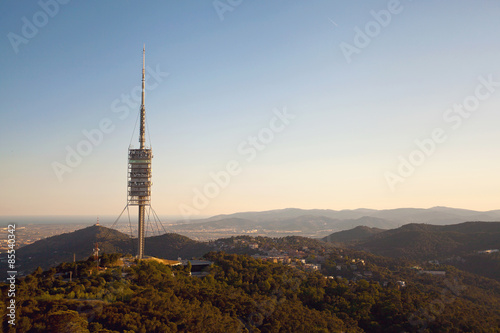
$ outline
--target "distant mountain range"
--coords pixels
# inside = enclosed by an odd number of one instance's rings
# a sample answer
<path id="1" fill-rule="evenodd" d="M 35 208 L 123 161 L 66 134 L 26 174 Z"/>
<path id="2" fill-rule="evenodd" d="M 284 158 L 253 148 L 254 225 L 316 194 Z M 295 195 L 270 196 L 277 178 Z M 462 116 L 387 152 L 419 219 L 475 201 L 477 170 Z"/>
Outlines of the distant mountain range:
<path id="1" fill-rule="evenodd" d="M 364 226 L 382 229 L 393 229 L 409 223 L 422 223 L 440 225 L 456 224 L 468 221 L 500 221 L 500 210 L 482 212 L 470 210 L 441 207 L 435 207 L 428 209 L 406 208 L 386 210 L 360 209 L 350 210 L 305 210 L 292 208 L 259 212 L 246 212 L 227 215 L 219 215 L 204 219 L 187 221 L 179 221 L 168 228 L 175 232 L 188 235 L 192 232 L 209 232 L 224 231 L 237 234 L 248 233 L 277 236 L 298 235 L 313 237 L 323 237 L 336 231 L 348 230 L 360 226 Z"/>
<path id="2" fill-rule="evenodd" d="M 362 217 L 374 217 L 399 222 L 403 224 L 412 223 L 419 223 L 448 224 L 451 222 L 464 220 L 495 221 L 500 220 L 500 210 L 495 210 L 483 212 L 471 210 L 443 207 L 438 207 L 428 208 L 430 209 L 414 208 L 403 208 L 384 210 L 365 209 L 363 208 L 352 210 L 318 210 L 320 209 L 307 210 L 292 208 L 283 209 L 258 212 L 244 212 L 226 215 L 217 215 L 200 221 L 213 221 L 231 218 L 240 218 L 260 222 L 277 221 L 291 219 L 306 215 L 315 216 L 322 216 L 334 219 L 341 220 L 358 219 Z"/>

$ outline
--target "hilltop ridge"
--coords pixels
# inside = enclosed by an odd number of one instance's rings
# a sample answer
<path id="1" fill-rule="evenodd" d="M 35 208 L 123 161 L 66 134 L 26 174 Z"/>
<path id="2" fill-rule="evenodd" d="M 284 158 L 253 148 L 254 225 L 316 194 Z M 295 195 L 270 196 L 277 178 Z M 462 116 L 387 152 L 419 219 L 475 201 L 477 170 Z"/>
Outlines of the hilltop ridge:
<path id="1" fill-rule="evenodd" d="M 101 226 L 95 225 L 75 231 L 46 238 L 25 246 L 17 250 L 18 263 L 20 266 L 19 270 L 29 273 L 39 266 L 45 269 L 63 262 L 72 262 L 74 256 L 76 260 L 82 260 L 87 258 L 92 255 L 96 242 L 101 253 L 112 253 L 135 254 L 137 239 L 129 236 L 116 230 Z M 200 256 L 209 251 L 209 247 L 205 244 L 191 239 L 185 236 L 172 233 L 168 233 L 158 236 L 146 237 L 146 254 L 152 256 L 175 260 L 180 256 L 184 258 L 195 256 Z"/>
<path id="2" fill-rule="evenodd" d="M 495 252 L 485 255 L 480 252 L 492 249 L 500 249 L 500 222 L 466 222 L 461 224 L 440 226 L 425 224 L 408 224 L 398 228 L 384 231 L 368 229 L 359 227 L 348 231 L 333 233 L 322 240 L 333 243 L 341 243 L 345 246 L 387 257 L 405 259 L 423 262 L 428 261 L 450 264 L 464 270 L 495 279 L 500 281 L 500 254 Z"/>

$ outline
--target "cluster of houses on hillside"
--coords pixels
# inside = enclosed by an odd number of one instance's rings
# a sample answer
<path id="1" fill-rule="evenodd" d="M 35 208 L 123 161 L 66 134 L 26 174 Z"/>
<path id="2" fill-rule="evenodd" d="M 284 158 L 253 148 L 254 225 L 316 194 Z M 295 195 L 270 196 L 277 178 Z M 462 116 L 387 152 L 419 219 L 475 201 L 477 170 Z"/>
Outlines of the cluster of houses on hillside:
<path id="1" fill-rule="evenodd" d="M 379 282 L 383 286 L 387 286 L 390 282 L 370 269 L 370 265 L 360 258 L 350 258 L 343 253 L 344 249 L 327 249 L 323 248 L 291 245 L 282 243 L 278 244 L 276 240 L 271 240 L 267 239 L 260 242 L 258 238 L 235 238 L 215 241 L 214 245 L 217 250 L 242 252 L 247 253 L 258 259 L 275 263 L 279 263 L 308 271 L 320 271 L 328 278 L 346 279 L 355 282 L 361 280 L 371 280 Z M 418 274 L 425 274 L 445 277 L 447 272 L 443 270 L 423 269 L 418 266 L 411 267 Z M 406 287 L 406 281 L 393 281 L 394 284 L 401 288 Z M 440 266 L 439 260 L 431 260 L 427 263 L 433 266 Z M 487 250 L 480 253 L 491 253 L 496 252 L 499 250 Z M 462 258 L 450 258 L 450 260 L 459 260 Z M 244 252 L 245 248 L 248 252 Z"/>

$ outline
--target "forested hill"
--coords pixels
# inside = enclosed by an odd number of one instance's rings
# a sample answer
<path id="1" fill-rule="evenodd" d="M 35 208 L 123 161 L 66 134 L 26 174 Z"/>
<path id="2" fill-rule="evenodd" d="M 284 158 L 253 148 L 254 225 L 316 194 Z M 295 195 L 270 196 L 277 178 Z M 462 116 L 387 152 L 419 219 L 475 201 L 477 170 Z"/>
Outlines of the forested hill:
<path id="1" fill-rule="evenodd" d="M 195 241 L 185 236 L 173 233 L 169 233 L 157 236 L 147 237 L 145 241 L 147 245 L 145 251 L 147 255 L 168 259 L 176 260 L 179 256 L 184 259 L 195 257 L 201 257 L 212 249 L 207 243 Z M 130 253 L 135 253 L 135 251 L 131 251 Z"/>
<path id="2" fill-rule="evenodd" d="M 100 250 L 107 253 L 117 252 L 121 252 L 126 246 L 130 246 L 130 238 L 126 235 L 118 231 L 100 226 L 95 225 L 83 229 L 50 237 L 37 241 L 32 244 L 23 247 L 17 250 L 17 257 L 19 266 L 18 270 L 28 273 L 32 271 L 39 266 L 45 269 L 63 262 L 73 261 L 73 255 L 78 260 L 87 259 L 92 253 L 97 241 Z"/>
<path id="3" fill-rule="evenodd" d="M 369 251 L 384 256 L 423 260 L 441 259 L 453 256 L 461 256 L 470 254 L 481 250 L 496 249 L 500 249 L 500 222 L 467 222 L 461 224 L 442 226 L 423 224 L 409 224 L 396 229 L 389 230 L 372 236 L 356 245 L 356 248 Z"/>
<path id="4" fill-rule="evenodd" d="M 381 232 L 385 231 L 384 229 L 367 227 L 368 226 L 359 226 L 352 229 L 338 232 L 332 234 L 321 239 L 324 241 L 330 243 L 341 244 L 361 241 L 366 239 Z"/>
<path id="5" fill-rule="evenodd" d="M 94 226 L 71 233 L 52 237 L 30 249 L 31 255 L 43 258 L 43 251 L 63 251 L 71 259 L 46 271 L 40 268 L 16 281 L 16 331 L 29 333 L 48 332 L 232 332 L 495 332 L 500 325 L 500 282 L 484 277 L 489 273 L 481 270 L 481 276 L 457 268 L 459 264 L 442 263 L 438 265 L 414 259 L 384 257 L 352 248 L 339 248 L 317 240 L 297 236 L 278 238 L 239 236 L 201 244 L 183 236 L 171 234 L 147 238 L 146 243 L 153 256 L 175 259 L 181 253 L 197 254 L 215 248 L 242 253 L 250 250 L 262 252 L 255 257 L 224 252 L 209 252 L 204 257 L 213 263 L 200 275 L 190 275 L 190 265 L 169 267 L 155 261 L 136 261 L 130 256 L 125 260 L 117 260 L 121 255 L 110 255 L 111 249 L 130 250 L 134 244 L 128 236 L 106 228 Z M 451 239 L 468 249 L 481 240 L 482 247 L 487 246 L 489 237 L 496 237 L 496 224 L 466 223 L 462 225 L 439 227 L 415 224 L 379 233 L 358 244 L 383 244 L 384 236 L 405 251 L 404 243 L 396 238 L 412 232 L 433 243 Z M 100 239 L 102 255 L 97 263 L 87 252 L 82 253 L 84 260 L 73 263 L 71 251 Z M 8 285 L 1 284 L 0 313 L 5 319 Z M 417 246 L 406 238 L 407 247 Z M 8 325 L 4 322 L 3 331 L 8 332 Z"/>
<path id="6" fill-rule="evenodd" d="M 133 239 L 119 231 L 101 226 L 94 225 L 86 228 L 67 233 L 46 238 L 29 245 L 23 247 L 17 250 L 17 255 L 19 267 L 18 270 L 23 271 L 27 274 L 31 272 L 39 266 L 45 269 L 56 265 L 60 263 L 73 261 L 73 255 L 78 260 L 85 259 L 92 255 L 96 242 L 101 253 L 111 253 L 136 254 L 137 239 Z M 166 259 L 189 258 L 196 256 L 202 256 L 210 250 L 207 244 L 198 242 L 184 236 L 172 233 L 146 238 L 146 255 L 161 257 Z"/>
<path id="7" fill-rule="evenodd" d="M 357 228 L 347 231 L 333 234 L 325 238 L 326 241 L 346 242 L 355 240 L 357 242 L 349 244 L 351 248 L 366 251 L 387 257 L 408 259 L 420 262 L 432 261 L 438 264 L 449 264 L 464 270 L 500 281 L 500 252 L 486 253 L 481 251 L 500 249 L 500 222 L 467 222 L 461 224 L 441 226 L 422 224 L 408 224 L 396 229 L 373 233 L 369 235 L 368 229 L 361 229 Z"/>
<path id="8" fill-rule="evenodd" d="M 365 279 L 353 279 L 325 277 L 318 271 L 311 271 L 299 262 L 294 266 L 257 259 L 248 256 L 211 252 L 205 257 L 213 263 L 207 270 L 205 277 L 193 277 L 184 266 L 169 267 L 154 261 L 142 261 L 129 267 L 117 266 L 113 256 L 101 256 L 100 264 L 106 266 L 96 270 L 97 263 L 91 259 L 75 263 L 67 263 L 44 272 L 40 269 L 17 282 L 16 299 L 16 331 L 30 333 L 55 332 L 109 333 L 156 332 L 295 332 L 300 333 L 357 332 L 497 332 L 500 324 L 500 283 L 447 267 L 447 277 L 420 274 L 410 268 L 401 260 L 378 258 L 370 254 L 363 257 L 373 276 Z M 5 319 L 8 285 L 1 283 L 0 314 Z M 326 262 L 336 262 L 346 268 L 346 249 L 343 256 L 331 253 Z M 8 325 L 5 320 L 1 331 L 10 333 Z"/>

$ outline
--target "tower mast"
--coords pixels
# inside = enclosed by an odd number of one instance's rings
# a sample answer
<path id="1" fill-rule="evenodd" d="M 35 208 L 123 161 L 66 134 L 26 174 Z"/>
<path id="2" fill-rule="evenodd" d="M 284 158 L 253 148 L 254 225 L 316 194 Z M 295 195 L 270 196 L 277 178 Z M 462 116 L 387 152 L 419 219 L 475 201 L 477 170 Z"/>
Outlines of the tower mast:
<path id="1" fill-rule="evenodd" d="M 140 149 L 129 149 L 128 199 L 128 205 L 138 205 L 138 241 L 137 258 L 142 259 L 144 255 L 145 231 L 145 207 L 150 205 L 151 187 L 151 166 L 152 152 L 151 148 L 146 148 L 145 141 L 145 56 L 145 45 L 143 51 L 142 82 L 142 98 L 140 110 L 140 133 L 139 137 Z"/>
<path id="2" fill-rule="evenodd" d="M 145 147 L 145 46 L 144 44 L 143 51 L 143 57 L 142 78 L 142 93 L 140 115 L 140 135 L 139 139 L 140 145 L 140 149 L 144 149 Z"/>

